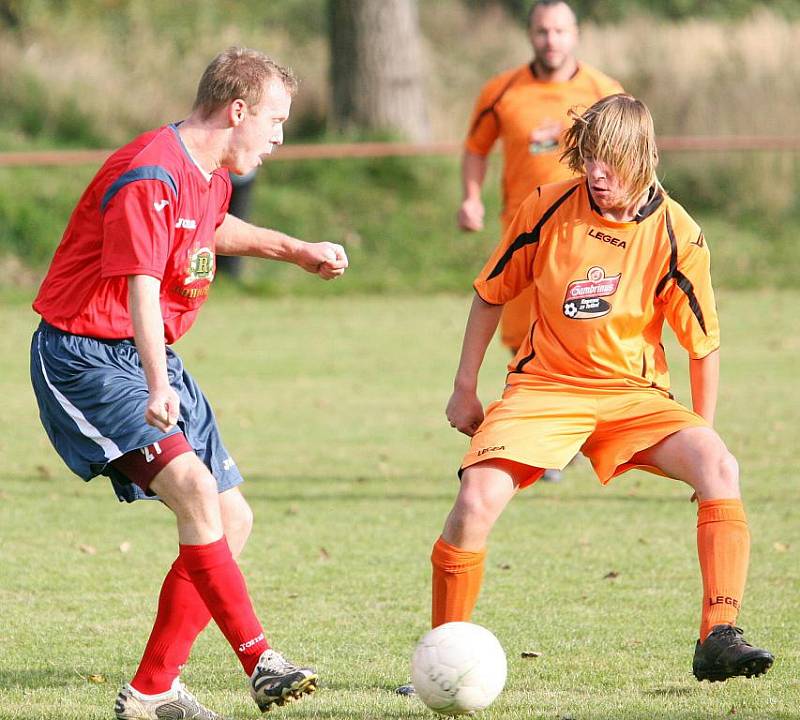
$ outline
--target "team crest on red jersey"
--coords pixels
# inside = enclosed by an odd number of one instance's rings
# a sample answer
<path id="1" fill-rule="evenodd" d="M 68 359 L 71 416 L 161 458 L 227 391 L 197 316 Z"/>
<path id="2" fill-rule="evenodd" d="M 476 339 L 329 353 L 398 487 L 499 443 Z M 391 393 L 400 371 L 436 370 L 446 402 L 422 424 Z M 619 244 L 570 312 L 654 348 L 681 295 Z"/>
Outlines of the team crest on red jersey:
<path id="1" fill-rule="evenodd" d="M 588 270 L 586 279 L 572 281 L 568 286 L 563 307 L 564 316 L 573 319 L 590 319 L 602 317 L 610 312 L 611 304 L 602 298 L 613 295 L 617 290 L 621 275 L 606 276 L 603 268 L 595 266 Z"/>
<path id="2" fill-rule="evenodd" d="M 197 249 L 190 255 L 187 276 L 184 281 L 185 286 L 199 280 L 206 279 L 210 282 L 214 280 L 215 260 L 214 252 L 208 247 L 202 247 Z"/>

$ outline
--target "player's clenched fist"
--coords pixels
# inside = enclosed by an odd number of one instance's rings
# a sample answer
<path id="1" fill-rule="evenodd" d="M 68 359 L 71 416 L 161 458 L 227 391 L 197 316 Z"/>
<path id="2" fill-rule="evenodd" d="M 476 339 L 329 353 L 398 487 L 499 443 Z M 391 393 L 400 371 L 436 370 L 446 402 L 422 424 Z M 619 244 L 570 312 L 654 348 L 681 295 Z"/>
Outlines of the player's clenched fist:
<path id="1" fill-rule="evenodd" d="M 149 396 L 147 406 L 145 412 L 145 421 L 150 425 L 164 432 L 168 431 L 176 425 L 179 416 L 180 408 L 180 401 L 177 394 L 173 388 L 169 387 L 163 390 L 151 390 Z"/>
<path id="2" fill-rule="evenodd" d="M 475 393 L 459 390 L 455 390 L 451 396 L 446 409 L 446 417 L 452 427 L 469 436 L 474 435 L 484 418 L 483 406 Z"/>
<path id="3" fill-rule="evenodd" d="M 484 225 L 484 216 L 485 212 L 483 203 L 478 199 L 465 199 L 459 209 L 457 216 L 458 225 L 462 230 L 475 232 L 483 229 Z"/>
<path id="4" fill-rule="evenodd" d="M 335 279 L 343 274 L 348 266 L 348 259 L 344 248 L 340 245 L 328 242 L 321 242 L 317 243 L 304 243 L 297 257 L 296 263 L 305 270 L 318 275 L 325 280 Z"/>

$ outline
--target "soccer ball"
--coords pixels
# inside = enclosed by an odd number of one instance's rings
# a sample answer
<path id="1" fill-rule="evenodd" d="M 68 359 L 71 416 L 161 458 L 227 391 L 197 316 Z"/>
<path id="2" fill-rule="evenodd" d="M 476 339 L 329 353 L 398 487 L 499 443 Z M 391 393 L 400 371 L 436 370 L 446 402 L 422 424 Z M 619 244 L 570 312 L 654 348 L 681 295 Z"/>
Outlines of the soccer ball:
<path id="1" fill-rule="evenodd" d="M 507 674 L 507 661 L 502 646 L 490 631 L 478 625 L 464 622 L 450 622 L 433 629 L 418 642 L 411 661 L 411 678 L 417 694 L 429 708 L 443 715 L 454 715 L 471 714 L 490 705 L 503 689 Z"/>

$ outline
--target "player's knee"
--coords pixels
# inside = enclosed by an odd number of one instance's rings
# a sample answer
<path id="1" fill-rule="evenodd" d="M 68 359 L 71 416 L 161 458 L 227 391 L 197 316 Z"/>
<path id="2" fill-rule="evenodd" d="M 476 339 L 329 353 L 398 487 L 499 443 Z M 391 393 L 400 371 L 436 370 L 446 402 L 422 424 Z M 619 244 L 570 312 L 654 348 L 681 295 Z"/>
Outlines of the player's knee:
<path id="1" fill-rule="evenodd" d="M 498 506 L 503 507 L 495 498 L 492 493 L 476 486 L 469 488 L 464 488 L 459 495 L 457 502 L 457 511 L 463 525 L 491 527 L 498 513 Z"/>
<path id="2" fill-rule="evenodd" d="M 739 469 L 738 462 L 732 453 L 726 449 L 721 452 L 718 460 L 717 469 L 718 480 L 727 490 L 738 494 L 739 490 Z"/>
<path id="3" fill-rule="evenodd" d="M 235 509 L 224 514 L 223 521 L 225 534 L 234 557 L 238 557 L 245 545 L 251 533 L 253 525 L 253 513 L 248 503 L 242 497 L 242 501 L 236 505 Z"/>
<path id="4" fill-rule="evenodd" d="M 737 461 L 720 440 L 720 445 L 706 449 L 701 458 L 699 478 L 697 487 L 705 497 L 739 497 L 739 470 Z"/>
<path id="5" fill-rule="evenodd" d="M 171 506 L 195 508 L 218 502 L 218 493 L 216 481 L 209 471 L 202 462 L 195 458 L 196 461 L 185 462 L 174 468 L 168 468 L 172 471 L 166 478 L 162 479 L 160 484 L 169 486 L 163 494 L 169 498 Z"/>

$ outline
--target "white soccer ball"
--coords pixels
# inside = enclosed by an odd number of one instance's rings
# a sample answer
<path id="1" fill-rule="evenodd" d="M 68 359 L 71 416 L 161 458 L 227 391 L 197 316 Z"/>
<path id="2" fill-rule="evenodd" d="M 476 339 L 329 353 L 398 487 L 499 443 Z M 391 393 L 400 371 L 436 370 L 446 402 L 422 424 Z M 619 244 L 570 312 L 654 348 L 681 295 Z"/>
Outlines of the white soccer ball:
<path id="1" fill-rule="evenodd" d="M 496 637 L 484 627 L 467 622 L 450 622 L 433 629 L 418 642 L 411 661 L 411 678 L 417 694 L 429 708 L 441 714 L 454 716 L 473 713 L 490 705 L 504 688 L 507 674 L 507 661 L 502 647 Z"/>

